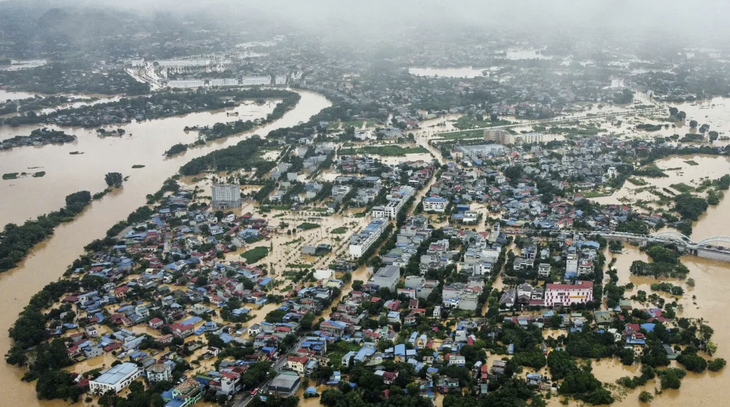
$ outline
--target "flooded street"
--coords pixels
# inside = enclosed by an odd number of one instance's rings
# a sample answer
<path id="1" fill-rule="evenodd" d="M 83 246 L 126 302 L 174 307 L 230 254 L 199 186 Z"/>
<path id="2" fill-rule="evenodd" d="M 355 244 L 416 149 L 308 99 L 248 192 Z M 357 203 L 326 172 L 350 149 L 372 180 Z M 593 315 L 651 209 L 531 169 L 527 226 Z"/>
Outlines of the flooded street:
<path id="1" fill-rule="evenodd" d="M 215 142 L 204 148 L 191 150 L 181 157 L 162 161 L 161 153 L 171 145 L 169 141 L 155 144 L 156 131 L 149 130 L 148 137 L 142 137 L 142 130 L 127 130 L 135 134 L 133 139 L 140 143 L 149 143 L 147 149 L 157 144 L 156 151 L 149 157 L 154 157 L 156 161 L 149 161 L 139 174 L 131 170 L 131 164 L 121 171 L 126 175 L 133 175 L 123 188 L 108 195 L 100 201 L 94 203 L 77 219 L 70 223 L 60 225 L 55 231 L 53 237 L 37 246 L 26 259 L 16 268 L 0 275 L 0 307 L 3 311 L 0 317 L 0 326 L 5 334 L 0 335 L 0 349 L 7 351 L 10 347 L 10 340 L 7 335 L 7 330 L 15 321 L 19 312 L 27 305 L 30 297 L 42 289 L 46 284 L 59 278 L 65 270 L 83 251 L 83 247 L 94 239 L 103 237 L 107 229 L 144 203 L 146 194 L 155 192 L 166 178 L 174 174 L 180 166 L 192 158 L 203 155 L 213 150 L 235 144 L 243 138 L 239 136 Z M 14 395 L 0 406 L 59 406 L 69 404 L 59 400 L 41 402 L 35 398 L 35 383 L 21 382 L 24 370 L 2 363 L 0 367 L 0 392 Z M 299 91 L 302 97 L 297 107 L 272 124 L 245 134 L 266 134 L 273 129 L 295 125 L 301 121 L 305 121 L 330 104 L 326 98 L 316 93 Z M 145 122 L 160 132 L 165 131 L 180 135 L 186 119 L 175 118 L 177 124 L 157 127 L 157 122 Z M 103 182 L 104 170 L 98 170 L 89 179 L 97 188 L 90 188 L 95 191 L 104 187 Z M 48 206 L 50 210 L 57 209 L 62 205 L 64 194 L 59 192 L 58 201 Z M 76 158 L 82 158 L 104 162 L 104 158 L 99 154 L 93 157 L 70 156 Z M 108 143 L 122 144 L 126 139 L 103 140 Z M 14 217 L 4 206 L 0 215 Z M 6 205 L 7 191 L 3 190 L 1 204 Z M 71 184 L 72 192 L 83 188 Z M 52 198 L 50 194 L 39 199 L 48 201 Z M 38 181 L 42 179 L 26 179 L 18 181 Z M 64 161 L 68 154 L 57 157 Z M 4 169 L 7 160 L 3 157 L 2 164 Z M 22 149 L 10 153 L 23 153 Z M 74 174 L 73 167 L 66 169 Z M 26 204 L 33 205 L 29 198 Z M 105 157 L 114 161 L 115 157 Z"/>

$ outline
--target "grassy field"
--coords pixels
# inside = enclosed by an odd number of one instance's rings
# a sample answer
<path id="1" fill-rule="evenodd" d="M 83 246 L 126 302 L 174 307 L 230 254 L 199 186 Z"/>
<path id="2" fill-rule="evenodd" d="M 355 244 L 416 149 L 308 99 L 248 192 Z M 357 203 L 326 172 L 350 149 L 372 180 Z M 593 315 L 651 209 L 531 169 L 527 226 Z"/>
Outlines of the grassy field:
<path id="1" fill-rule="evenodd" d="M 648 182 L 642 179 L 638 178 L 628 178 L 627 181 L 635 185 L 640 186 L 644 186 L 648 184 Z"/>
<path id="2" fill-rule="evenodd" d="M 466 115 L 459 118 L 453 126 L 459 129 L 466 130 L 472 128 L 494 127 L 497 126 L 509 125 L 513 123 L 506 120 L 498 120 L 494 121 L 488 120 L 478 120 L 473 116 Z"/>
<path id="3" fill-rule="evenodd" d="M 671 184 L 670 187 L 680 192 L 681 193 L 688 193 L 693 191 L 695 189 L 691 186 L 683 183 L 677 183 L 675 184 Z"/>
<path id="4" fill-rule="evenodd" d="M 14 173 L 7 173 L 3 174 L 2 179 L 4 180 L 8 180 L 17 179 L 18 177 L 18 173 L 16 172 Z"/>
<path id="5" fill-rule="evenodd" d="M 347 228 L 345 227 L 339 227 L 334 229 L 329 233 L 334 234 L 344 234 L 347 232 Z"/>
<path id="6" fill-rule="evenodd" d="M 46 175 L 46 172 L 44 171 L 38 171 L 40 172 L 35 172 L 33 175 L 34 178 L 38 178 L 42 177 Z"/>
<path id="7" fill-rule="evenodd" d="M 266 247 L 261 246 L 244 252 L 240 256 L 245 259 L 248 264 L 253 264 L 257 262 L 267 256 L 270 250 Z"/>
<path id="8" fill-rule="evenodd" d="M 297 229 L 301 229 L 305 231 L 322 227 L 318 224 L 305 222 L 305 223 L 300 224 Z"/>
<path id="9" fill-rule="evenodd" d="M 697 166 L 700 164 L 693 160 L 685 160 L 687 161 L 683 161 L 687 164 L 693 166 Z"/>
<path id="10" fill-rule="evenodd" d="M 385 156 L 404 156 L 407 154 L 419 154 L 430 153 L 426 148 L 418 146 L 416 147 L 406 148 L 396 145 L 388 145 L 386 146 L 370 146 L 346 149 L 342 149 L 339 151 L 339 155 L 350 155 L 365 154 Z"/>
<path id="11" fill-rule="evenodd" d="M 599 191 L 588 191 L 586 192 L 582 192 L 585 198 L 591 198 L 604 197 L 611 196 L 613 192 Z"/>

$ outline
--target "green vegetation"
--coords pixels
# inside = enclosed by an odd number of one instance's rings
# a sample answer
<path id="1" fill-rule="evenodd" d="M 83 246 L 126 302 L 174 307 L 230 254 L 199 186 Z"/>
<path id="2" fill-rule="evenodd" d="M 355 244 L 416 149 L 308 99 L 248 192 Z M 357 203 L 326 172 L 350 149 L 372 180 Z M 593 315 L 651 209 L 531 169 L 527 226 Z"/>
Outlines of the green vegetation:
<path id="1" fill-rule="evenodd" d="M 105 175 L 105 181 L 108 186 L 117 188 L 121 187 L 123 180 L 124 180 L 122 174 L 117 172 L 110 172 Z"/>
<path id="2" fill-rule="evenodd" d="M 695 190 L 694 189 L 693 187 L 683 183 L 677 183 L 675 184 L 671 184 L 670 187 L 680 192 L 681 193 L 689 193 Z"/>
<path id="3" fill-rule="evenodd" d="M 689 165 L 693 166 L 697 166 L 700 164 L 693 160 L 685 160 L 684 162 Z"/>
<path id="4" fill-rule="evenodd" d="M 260 246 L 242 253 L 241 253 L 240 257 L 246 260 L 247 264 L 253 264 L 257 262 L 266 257 L 269 253 L 268 247 Z"/>
<path id="5" fill-rule="evenodd" d="M 117 94 L 138 95 L 149 93 L 150 85 L 138 81 L 125 72 L 123 68 L 99 70 L 91 70 L 88 65 L 76 60 L 66 63 L 56 62 L 36 68 L 11 71 L 0 71 L 0 83 L 8 84 L 10 90 L 32 92 L 51 95 L 62 93 L 78 93 L 113 95 Z"/>
<path id="6" fill-rule="evenodd" d="M 344 234 L 348 231 L 347 227 L 339 227 L 334 229 L 329 233 L 337 235 L 338 234 Z"/>
<path id="7" fill-rule="evenodd" d="M 301 224 L 296 228 L 303 230 L 304 231 L 305 231 L 318 228 L 322 226 L 321 225 L 313 223 L 305 222 Z"/>
<path id="8" fill-rule="evenodd" d="M 707 369 L 708 365 L 707 361 L 702 357 L 693 352 L 689 351 L 686 351 L 677 357 L 677 362 L 684 366 L 688 370 L 697 373 L 702 373 Z"/>
<path id="9" fill-rule="evenodd" d="M 668 175 L 663 172 L 660 168 L 655 165 L 649 165 L 643 168 L 634 170 L 633 175 L 640 176 L 644 176 L 652 178 L 657 178 L 668 177 Z"/>
<path id="10" fill-rule="evenodd" d="M 33 174 L 33 177 L 36 178 L 44 177 L 46 174 L 46 172 L 44 171 L 38 171 Z"/>
<path id="11" fill-rule="evenodd" d="M 681 215 L 682 219 L 697 221 L 700 215 L 704 213 L 708 208 L 707 200 L 687 194 L 682 194 L 675 197 L 675 205 L 674 209 Z"/>
<path id="12" fill-rule="evenodd" d="M 186 176 L 197 175 L 204 171 L 210 169 L 216 172 L 227 171 L 242 169 L 247 171 L 253 168 L 268 168 L 267 172 L 277 164 L 264 160 L 258 156 L 258 148 L 268 145 L 267 141 L 255 135 L 238 143 L 234 146 L 212 152 L 204 156 L 193 159 L 181 167 L 180 172 Z M 216 168 L 212 168 L 214 164 Z"/>
<path id="13" fill-rule="evenodd" d="M 654 276 L 655 278 L 662 277 L 684 277 L 689 273 L 689 269 L 680 262 L 680 254 L 676 246 L 653 244 L 643 249 L 652 260 L 653 262 L 649 263 L 639 260 L 634 261 L 630 267 L 630 272 L 635 275 Z M 669 289 L 663 291 L 673 292 L 670 286 Z"/>
<path id="14" fill-rule="evenodd" d="M 404 156 L 407 154 L 419 154 L 430 153 L 426 148 L 420 146 L 414 147 L 402 147 L 398 145 L 387 145 L 385 146 L 368 146 L 356 148 L 341 149 L 338 155 L 351 155 L 366 154 L 384 156 Z"/>
<path id="15" fill-rule="evenodd" d="M 480 115 L 465 115 L 458 118 L 456 122 L 454 123 L 454 127 L 461 130 L 466 130 L 474 128 L 492 127 L 499 126 L 503 126 L 512 124 L 512 122 L 505 120 L 500 120 L 496 117 L 495 120 L 486 120 Z"/>
<path id="16" fill-rule="evenodd" d="M 66 196 L 66 206 L 58 211 L 43 215 L 34 220 L 29 220 L 19 226 L 12 223 L 7 224 L 2 232 L 0 242 L 0 273 L 13 268 L 23 259 L 34 246 L 43 241 L 52 234 L 55 228 L 62 223 L 69 222 L 91 202 L 91 195 L 89 191 L 80 191 Z"/>
<path id="17" fill-rule="evenodd" d="M 661 385 L 662 389 L 679 389 L 681 385 L 681 379 L 686 376 L 686 371 L 682 369 L 676 368 L 667 368 L 669 369 L 661 370 L 657 371 L 657 375 L 659 375 L 661 379 Z"/>
<path id="18" fill-rule="evenodd" d="M 59 144 L 69 143 L 74 141 L 78 138 L 76 136 L 67 134 L 63 131 L 41 128 L 43 129 L 34 129 L 29 136 L 22 136 L 20 135 L 0 141 L 0 150 L 15 147 L 30 145 L 35 145 L 39 144 L 43 145 L 52 143 Z"/>
<path id="19" fill-rule="evenodd" d="M 140 164 L 136 164 L 131 167 L 134 169 L 146 168 L 145 167 L 145 165 Z"/>
<path id="20" fill-rule="evenodd" d="M 19 173 L 15 172 L 13 173 L 7 173 L 3 174 L 2 179 L 5 180 L 10 180 L 17 179 Z"/>
<path id="21" fill-rule="evenodd" d="M 687 142 L 689 143 L 700 142 L 704 139 L 704 135 L 702 134 L 694 134 L 688 133 L 683 136 L 683 137 L 679 139 L 679 142 Z"/>
<path id="22" fill-rule="evenodd" d="M 283 117 L 284 114 L 294 108 L 301 98 L 299 94 L 288 91 L 272 89 L 252 89 L 245 91 L 245 95 L 238 95 L 236 99 L 240 100 L 253 97 L 252 95 L 257 94 L 259 98 L 281 98 L 281 102 L 277 104 L 273 111 L 264 118 L 255 121 L 249 120 L 245 121 L 241 120 L 223 123 L 219 122 L 210 127 L 199 129 L 199 137 L 198 144 L 242 133 L 251 130 L 256 127 L 268 124 Z"/>
<path id="23" fill-rule="evenodd" d="M 647 403 L 652 401 L 654 397 L 653 396 L 652 394 L 646 391 L 642 391 L 639 396 L 639 400 L 644 403 Z"/>
<path id="24" fill-rule="evenodd" d="M 726 360 L 722 358 L 716 358 L 718 359 L 711 360 L 708 364 L 707 366 L 708 370 L 715 372 L 722 370 L 725 366 L 726 364 Z"/>
<path id="25" fill-rule="evenodd" d="M 684 294 L 684 289 L 680 286 L 676 286 L 670 283 L 664 282 L 658 283 L 651 283 L 651 291 L 660 291 L 670 293 L 670 294 L 680 296 Z"/>
<path id="26" fill-rule="evenodd" d="M 658 131 L 662 129 L 664 127 L 661 125 L 644 124 L 640 124 L 636 126 L 637 131 L 638 130 L 642 130 L 650 132 Z"/>
<path id="27" fill-rule="evenodd" d="M 635 185 L 639 186 L 643 186 L 648 185 L 648 182 L 645 180 L 638 178 L 628 178 L 627 181 Z"/>
<path id="28" fill-rule="evenodd" d="M 187 145 L 181 143 L 177 143 L 164 153 L 166 157 L 171 157 L 184 152 L 188 149 Z"/>

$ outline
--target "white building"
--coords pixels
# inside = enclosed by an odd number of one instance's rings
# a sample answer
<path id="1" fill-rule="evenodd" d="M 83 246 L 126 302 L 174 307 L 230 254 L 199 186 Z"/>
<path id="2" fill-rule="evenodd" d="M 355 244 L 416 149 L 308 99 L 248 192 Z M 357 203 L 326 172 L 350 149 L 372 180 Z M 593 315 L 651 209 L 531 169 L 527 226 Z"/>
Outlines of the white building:
<path id="1" fill-rule="evenodd" d="M 397 216 L 401 209 L 405 204 L 415 193 L 415 188 L 408 186 L 402 186 L 396 191 L 387 196 L 388 203 L 384 206 L 377 206 L 372 209 L 372 218 L 383 218 L 396 219 Z"/>
<path id="2" fill-rule="evenodd" d="M 395 291 L 397 285 L 400 280 L 400 268 L 397 266 L 391 265 L 380 268 L 375 275 L 371 278 L 370 283 L 376 285 L 380 288 L 387 288 L 391 290 L 391 291 Z"/>
<path id="3" fill-rule="evenodd" d="M 426 212 L 437 212 L 441 213 L 445 212 L 445 209 L 447 205 L 448 201 L 447 199 L 440 197 L 426 197 L 423 202 L 423 210 Z"/>
<path id="4" fill-rule="evenodd" d="M 593 300 L 593 283 L 589 281 L 578 281 L 576 285 L 568 284 L 547 284 L 544 297 L 544 303 L 546 307 L 561 306 L 569 306 L 573 304 L 585 303 Z"/>
<path id="5" fill-rule="evenodd" d="M 542 278 L 546 278 L 550 277 L 551 271 L 551 267 L 549 263 L 540 263 L 538 266 L 538 277 Z"/>
<path id="6" fill-rule="evenodd" d="M 165 381 L 172 382 L 172 369 L 170 365 L 165 363 L 156 363 L 146 368 L 146 375 L 149 382 L 154 383 Z"/>
<path id="7" fill-rule="evenodd" d="M 274 79 L 274 85 L 280 85 L 278 86 L 285 85 L 286 85 L 287 81 L 287 77 L 284 75 L 276 75 Z"/>
<path id="8" fill-rule="evenodd" d="M 203 87 L 206 83 L 202 80 L 171 80 L 167 82 L 167 86 L 171 88 L 196 88 Z"/>
<path id="9" fill-rule="evenodd" d="M 375 219 L 363 229 L 363 231 L 355 235 L 350 238 L 349 253 L 352 258 L 356 259 L 361 257 L 383 233 L 387 226 L 388 222 L 384 219 Z"/>
<path id="10" fill-rule="evenodd" d="M 89 383 L 91 394 L 101 395 L 109 391 L 117 393 L 128 386 L 137 378 L 142 374 L 142 370 L 136 365 L 132 363 L 122 363 L 115 366 L 100 376 Z"/>
<path id="11" fill-rule="evenodd" d="M 243 86 L 267 86 L 271 85 L 271 76 L 254 76 L 252 77 L 242 77 L 240 83 Z"/>
<path id="12" fill-rule="evenodd" d="M 242 203 L 240 192 L 240 186 L 233 184 L 218 184 L 212 186 L 212 207 L 215 209 L 223 209 L 240 208 Z"/>

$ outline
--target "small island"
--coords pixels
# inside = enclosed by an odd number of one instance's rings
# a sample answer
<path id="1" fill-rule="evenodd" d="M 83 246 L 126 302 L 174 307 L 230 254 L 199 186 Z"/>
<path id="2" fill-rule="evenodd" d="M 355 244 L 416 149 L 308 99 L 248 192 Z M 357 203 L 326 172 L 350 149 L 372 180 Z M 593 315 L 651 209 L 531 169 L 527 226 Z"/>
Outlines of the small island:
<path id="1" fill-rule="evenodd" d="M 50 144 L 62 144 L 72 142 L 77 140 L 77 136 L 67 134 L 63 131 L 42 128 L 40 129 L 33 130 L 30 135 L 24 136 L 20 135 L 0 141 L 0 150 L 7 150 L 18 147 L 27 146 L 40 146 Z"/>

